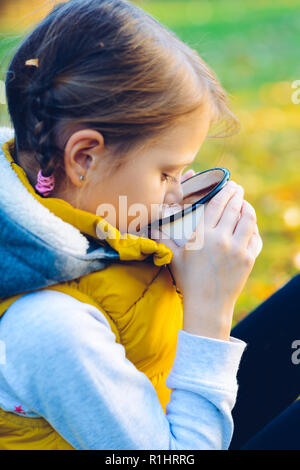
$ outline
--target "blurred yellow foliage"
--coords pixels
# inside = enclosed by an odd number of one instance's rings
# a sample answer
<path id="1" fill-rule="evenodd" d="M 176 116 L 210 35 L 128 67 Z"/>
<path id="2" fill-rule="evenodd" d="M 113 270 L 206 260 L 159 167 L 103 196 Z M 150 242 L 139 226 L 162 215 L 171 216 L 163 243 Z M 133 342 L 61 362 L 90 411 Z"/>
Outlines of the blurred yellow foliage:
<path id="1" fill-rule="evenodd" d="M 58 3 L 65 0 L 48 0 L 44 1 L 38 0 L 1 0 L 0 11 L 0 30 L 3 32 L 15 32 L 24 30 L 38 22 Z"/>

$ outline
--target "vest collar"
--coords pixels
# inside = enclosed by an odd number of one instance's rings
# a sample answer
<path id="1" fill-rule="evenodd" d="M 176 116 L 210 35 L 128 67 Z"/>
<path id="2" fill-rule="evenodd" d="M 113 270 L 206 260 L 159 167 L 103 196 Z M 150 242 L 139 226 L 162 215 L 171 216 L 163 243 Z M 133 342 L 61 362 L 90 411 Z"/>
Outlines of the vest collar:
<path id="1" fill-rule="evenodd" d="M 118 229 L 110 224 L 103 218 L 90 212 L 75 208 L 70 204 L 62 199 L 49 197 L 43 198 L 38 194 L 30 183 L 24 170 L 14 160 L 12 154 L 16 139 L 12 138 L 2 145 L 2 149 L 3 153 L 21 182 L 32 196 L 52 213 L 67 223 L 78 229 L 83 235 L 87 235 L 101 245 L 109 244 L 115 250 L 119 253 L 120 260 L 124 261 L 137 260 L 143 260 L 153 254 L 153 261 L 155 265 L 160 266 L 170 263 L 173 255 L 172 250 L 164 244 L 153 240 L 128 233 L 121 233 Z M 99 238 L 97 234 L 101 232 L 106 234 L 105 240 Z"/>

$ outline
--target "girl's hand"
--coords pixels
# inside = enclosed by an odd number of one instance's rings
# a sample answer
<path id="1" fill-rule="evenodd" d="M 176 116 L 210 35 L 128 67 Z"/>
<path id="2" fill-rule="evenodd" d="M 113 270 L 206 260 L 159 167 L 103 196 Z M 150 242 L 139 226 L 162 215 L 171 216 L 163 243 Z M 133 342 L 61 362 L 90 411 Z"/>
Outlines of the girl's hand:
<path id="1" fill-rule="evenodd" d="M 181 178 L 181 182 L 182 182 L 196 174 L 196 173 L 193 169 L 189 169 L 191 170 L 188 170 L 183 174 Z"/>
<path id="2" fill-rule="evenodd" d="M 256 222 L 256 215 L 252 206 L 243 199 L 244 191 L 242 187 L 231 181 L 214 197 L 206 204 L 204 212 L 204 227 L 199 222 L 190 240 L 197 239 L 197 229 L 204 233 L 204 242 L 202 247 L 194 250 L 190 248 L 180 247 L 171 239 L 166 239 L 166 235 L 162 236 L 161 232 L 156 233 L 156 241 L 164 243 L 173 250 L 173 258 L 169 265 L 177 287 L 182 291 L 184 311 L 183 329 L 194 334 L 228 340 L 230 335 L 233 311 L 235 303 L 242 290 L 251 271 L 262 245 Z"/>

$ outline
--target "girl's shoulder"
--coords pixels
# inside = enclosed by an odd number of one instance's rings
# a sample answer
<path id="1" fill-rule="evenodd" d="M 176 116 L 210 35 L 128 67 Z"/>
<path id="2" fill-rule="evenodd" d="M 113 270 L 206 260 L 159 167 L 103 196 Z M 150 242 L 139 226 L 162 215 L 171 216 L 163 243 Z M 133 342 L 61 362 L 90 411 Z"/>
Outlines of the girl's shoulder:
<path id="1" fill-rule="evenodd" d="M 45 289 L 25 294 L 14 302 L 6 311 L 0 319 L 0 340 L 5 346 L 0 365 L 0 408 L 14 412 L 14 405 L 29 417 L 43 416 L 42 401 L 58 387 L 63 391 L 65 381 L 75 380 L 71 376 L 77 369 L 86 370 L 85 374 L 93 371 L 95 367 L 95 360 L 101 360 L 103 374 L 109 370 L 112 354 L 116 344 L 115 337 L 106 318 L 99 309 L 87 303 L 82 302 L 67 294 L 49 289 Z M 85 390 L 87 386 L 83 385 L 81 389 Z M 44 406 L 48 406 L 46 400 Z M 121 345 L 117 347 L 122 349 Z"/>
<path id="2" fill-rule="evenodd" d="M 88 311 L 90 308 L 93 313 L 96 313 L 101 321 L 103 316 L 98 308 L 83 302 L 68 294 L 54 290 L 45 288 L 37 291 L 26 293 L 17 299 L 7 310 L 4 316 L 4 319 L 8 312 L 10 316 L 17 314 L 18 317 L 27 318 L 31 320 L 40 318 L 39 316 L 49 315 L 50 310 L 52 315 L 56 312 L 62 313 L 63 312 L 67 313 L 75 308 L 79 310 Z M 60 315 L 61 320 L 67 320 L 66 316 Z"/>
<path id="3" fill-rule="evenodd" d="M 13 344 L 15 345 L 22 344 L 24 348 L 32 349 L 33 343 L 37 346 L 42 345 L 46 348 L 46 343 L 51 343 L 51 346 L 66 341 L 80 341 L 81 334 L 85 327 L 89 328 L 91 321 L 93 325 L 95 321 L 110 330 L 112 335 L 114 335 L 104 314 L 97 308 L 87 303 L 82 302 L 68 294 L 50 289 L 45 289 L 24 294 L 11 305 L 0 319 L 0 336 L 6 339 L 8 348 Z"/>

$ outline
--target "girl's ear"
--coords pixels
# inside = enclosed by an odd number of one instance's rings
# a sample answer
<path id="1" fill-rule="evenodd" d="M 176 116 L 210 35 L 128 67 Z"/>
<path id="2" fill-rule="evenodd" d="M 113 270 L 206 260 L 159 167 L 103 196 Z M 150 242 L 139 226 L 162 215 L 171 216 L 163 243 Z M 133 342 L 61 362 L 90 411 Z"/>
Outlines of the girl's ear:
<path id="1" fill-rule="evenodd" d="M 64 158 L 65 170 L 66 173 L 69 177 L 74 185 L 80 187 L 81 183 L 80 177 L 87 174 L 88 171 L 96 168 L 99 163 L 99 159 L 101 159 L 103 155 L 104 145 L 104 140 L 101 134 L 92 130 L 86 130 L 77 132 L 71 136 L 65 148 Z"/>

